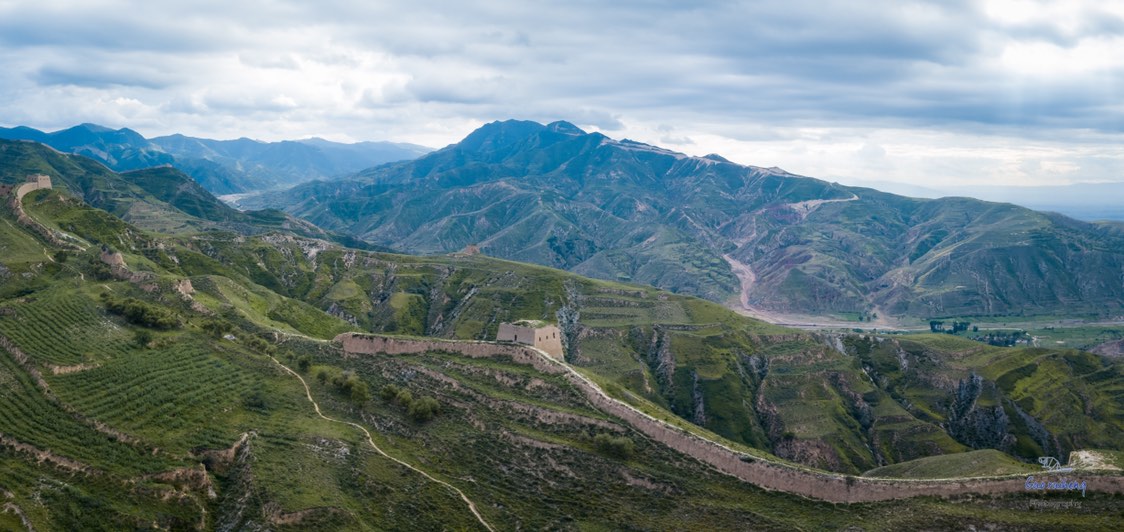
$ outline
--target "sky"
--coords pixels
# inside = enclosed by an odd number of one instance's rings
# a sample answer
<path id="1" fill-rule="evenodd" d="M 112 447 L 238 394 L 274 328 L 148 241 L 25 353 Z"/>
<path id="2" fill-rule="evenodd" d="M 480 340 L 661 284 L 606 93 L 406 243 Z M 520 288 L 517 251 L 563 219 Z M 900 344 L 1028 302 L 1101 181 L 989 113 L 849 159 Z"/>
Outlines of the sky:
<path id="1" fill-rule="evenodd" d="M 963 190 L 975 185 L 1054 185 L 1085 182 L 1124 182 L 1124 1 L 985 0 L 936 2 L 799 0 L 738 2 L 640 0 L 498 1 L 216 1 L 0 0 L 0 126 L 25 125 L 51 131 L 84 122 L 134 129 L 149 137 L 177 133 L 213 138 L 297 139 L 315 136 L 337 141 L 390 140 L 440 147 L 454 143 L 485 122 L 513 118 L 543 121 L 568 120 L 587 130 L 654 144 L 694 155 L 718 153 L 734 161 L 852 184 L 903 183 L 943 190 Z"/>

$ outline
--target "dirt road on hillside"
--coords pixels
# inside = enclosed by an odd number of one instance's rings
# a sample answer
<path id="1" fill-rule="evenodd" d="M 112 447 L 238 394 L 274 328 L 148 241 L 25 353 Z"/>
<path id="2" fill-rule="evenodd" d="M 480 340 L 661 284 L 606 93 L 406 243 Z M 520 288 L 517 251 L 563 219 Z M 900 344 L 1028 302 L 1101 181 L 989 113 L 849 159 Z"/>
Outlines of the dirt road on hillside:
<path id="1" fill-rule="evenodd" d="M 737 303 L 727 306 L 740 314 L 777 325 L 803 329 L 820 329 L 841 328 L 850 329 L 855 327 L 874 328 L 881 330 L 926 330 L 922 327 L 906 328 L 896 321 L 889 318 L 876 306 L 873 313 L 878 317 L 869 322 L 842 321 L 829 317 L 781 313 L 755 306 L 750 304 L 750 296 L 757 282 L 757 277 L 750 266 L 735 259 L 729 254 L 723 256 L 740 282 L 741 287 Z"/>

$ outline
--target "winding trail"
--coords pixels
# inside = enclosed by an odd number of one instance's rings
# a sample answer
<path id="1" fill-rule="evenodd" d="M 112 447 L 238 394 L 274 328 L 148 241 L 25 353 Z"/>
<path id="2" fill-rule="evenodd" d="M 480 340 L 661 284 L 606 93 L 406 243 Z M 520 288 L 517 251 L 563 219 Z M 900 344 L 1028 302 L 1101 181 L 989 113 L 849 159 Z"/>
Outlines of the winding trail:
<path id="1" fill-rule="evenodd" d="M 362 431 L 365 435 L 368 442 L 377 453 L 417 473 L 434 482 L 446 487 L 456 493 L 466 504 L 473 515 L 481 525 L 491 532 L 495 532 L 494 528 L 487 522 L 479 512 L 474 502 L 469 499 L 462 491 L 449 483 L 434 477 L 422 470 L 410 464 L 388 454 L 375 444 L 371 434 L 366 428 L 356 423 L 336 419 L 323 414 L 318 404 L 312 397 L 310 387 L 300 374 L 283 364 L 271 355 L 267 355 L 280 367 L 297 378 L 304 387 L 307 399 L 311 402 L 317 415 L 327 421 L 349 425 Z"/>

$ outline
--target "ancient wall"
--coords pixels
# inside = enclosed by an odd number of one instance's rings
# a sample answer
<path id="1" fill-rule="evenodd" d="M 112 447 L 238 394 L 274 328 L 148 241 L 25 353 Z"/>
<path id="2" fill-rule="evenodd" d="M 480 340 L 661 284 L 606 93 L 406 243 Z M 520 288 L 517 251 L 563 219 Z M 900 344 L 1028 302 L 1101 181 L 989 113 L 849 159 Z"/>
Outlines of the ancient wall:
<path id="1" fill-rule="evenodd" d="M 42 174 L 35 174 L 28 177 L 27 181 L 16 188 L 16 196 L 18 200 L 22 200 L 25 195 L 35 190 L 52 188 L 50 177 Z"/>
<path id="2" fill-rule="evenodd" d="M 416 354 L 432 351 L 451 352 L 474 358 L 507 356 L 517 363 L 530 365 L 546 373 L 562 374 L 597 408 L 618 418 L 650 438 L 709 465 L 720 471 L 760 487 L 827 501 L 848 503 L 869 502 L 924 496 L 953 496 L 965 494 L 997 494 L 1026 492 L 1025 477 L 1020 475 L 998 478 L 943 480 L 868 479 L 810 470 L 751 457 L 656 419 L 626 404 L 607 396 L 597 385 L 562 363 L 531 347 L 483 342 L 434 339 L 419 339 L 346 333 L 335 337 L 347 354 Z M 1043 472 L 1034 476 L 1037 481 L 1059 480 L 1065 478 L 1086 482 L 1088 492 L 1124 494 L 1124 477 L 1093 474 L 1088 472 L 1059 474 Z"/>

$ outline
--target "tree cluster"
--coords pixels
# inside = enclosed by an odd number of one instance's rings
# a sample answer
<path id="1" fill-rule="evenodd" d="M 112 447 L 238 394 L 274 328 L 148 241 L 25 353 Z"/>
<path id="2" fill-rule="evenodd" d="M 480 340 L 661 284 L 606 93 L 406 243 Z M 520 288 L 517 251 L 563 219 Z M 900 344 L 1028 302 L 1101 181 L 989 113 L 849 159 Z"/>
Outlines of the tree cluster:
<path id="1" fill-rule="evenodd" d="M 973 336 L 972 339 L 978 341 L 994 346 L 1003 347 L 1012 347 L 1021 343 L 1029 343 L 1029 338 L 1024 330 L 1007 332 L 997 331 L 988 332 L 984 335 Z"/>
<path id="2" fill-rule="evenodd" d="M 331 378 L 331 383 L 336 389 L 337 393 L 348 398 L 353 402 L 360 405 L 370 400 L 371 397 L 368 385 L 363 381 L 351 370 L 347 370 Z"/>
<path id="3" fill-rule="evenodd" d="M 410 391 L 389 383 L 380 390 L 380 396 L 384 400 L 395 404 L 404 409 L 409 417 L 415 421 L 423 423 L 432 419 L 440 413 L 440 403 L 433 397 L 424 396 L 415 399 Z"/>
<path id="4" fill-rule="evenodd" d="M 594 436 L 594 444 L 597 450 L 606 455 L 624 460 L 628 459 L 634 454 L 635 448 L 634 442 L 629 438 L 625 436 L 621 436 L 615 437 L 605 433 L 601 433 Z"/>
<path id="5" fill-rule="evenodd" d="M 153 305 L 132 297 L 121 299 L 115 298 L 104 292 L 101 297 L 106 309 L 110 312 L 121 316 L 131 323 L 146 327 L 163 330 L 173 329 L 179 327 L 181 323 L 177 315 L 168 309 Z"/>
<path id="6" fill-rule="evenodd" d="M 960 332 L 967 331 L 971 324 L 971 322 L 963 321 L 953 321 L 951 329 L 945 329 L 945 321 L 933 320 L 929 322 L 931 332 L 936 333 L 956 334 Z"/>

